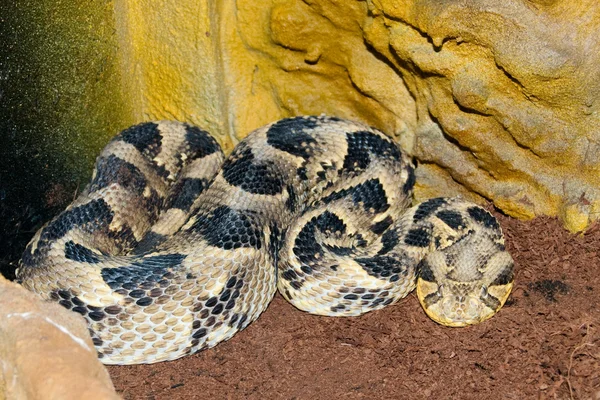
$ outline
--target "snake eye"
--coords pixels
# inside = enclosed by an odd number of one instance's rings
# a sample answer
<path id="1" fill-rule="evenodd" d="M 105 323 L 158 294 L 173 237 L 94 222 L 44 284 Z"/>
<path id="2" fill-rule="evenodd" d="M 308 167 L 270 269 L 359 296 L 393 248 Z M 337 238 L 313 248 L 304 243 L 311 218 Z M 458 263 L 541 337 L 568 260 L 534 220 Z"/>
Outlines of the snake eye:
<path id="1" fill-rule="evenodd" d="M 480 297 L 480 298 L 484 299 L 487 298 L 488 294 L 488 290 L 486 286 L 482 286 Z"/>
<path id="2" fill-rule="evenodd" d="M 443 297 L 444 289 L 444 285 L 442 284 L 441 283 L 438 287 L 438 288 L 437 292 L 440 297 Z"/>

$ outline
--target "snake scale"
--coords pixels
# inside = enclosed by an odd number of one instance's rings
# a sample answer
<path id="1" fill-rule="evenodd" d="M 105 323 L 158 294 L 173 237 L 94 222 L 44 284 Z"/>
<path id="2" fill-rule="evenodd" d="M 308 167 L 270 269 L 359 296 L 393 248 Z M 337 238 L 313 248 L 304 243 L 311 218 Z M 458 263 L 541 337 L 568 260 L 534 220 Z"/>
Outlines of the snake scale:
<path id="1" fill-rule="evenodd" d="M 354 316 L 395 303 L 414 289 L 428 316 L 444 325 L 463 326 L 483 321 L 499 310 L 509 295 L 513 280 L 513 261 L 505 247 L 501 229 L 494 217 L 481 207 L 457 198 L 434 198 L 410 208 L 415 176 L 415 163 L 385 134 L 366 125 L 324 115 L 283 119 L 251 132 L 226 159 L 215 139 L 206 132 L 188 124 L 167 121 L 143 123 L 124 130 L 108 144 L 97 159 L 91 182 L 69 207 L 39 230 L 26 248 L 16 275 L 19 283 L 50 301 L 55 301 L 84 317 L 101 361 L 107 364 L 150 363 L 175 359 L 218 344 L 248 326 L 264 311 L 277 290 L 297 308 L 319 315 Z"/>

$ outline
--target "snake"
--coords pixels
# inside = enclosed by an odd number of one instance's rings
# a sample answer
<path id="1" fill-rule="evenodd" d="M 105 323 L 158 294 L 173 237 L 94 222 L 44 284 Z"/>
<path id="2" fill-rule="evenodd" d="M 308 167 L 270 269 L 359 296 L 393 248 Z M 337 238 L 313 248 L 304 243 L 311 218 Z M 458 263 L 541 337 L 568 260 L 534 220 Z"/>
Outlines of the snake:
<path id="1" fill-rule="evenodd" d="M 324 316 L 356 316 L 394 304 L 414 290 L 427 316 L 443 325 L 457 327 L 480 323 L 495 314 L 504 305 L 513 285 L 513 259 L 505 247 L 502 229 L 494 216 L 481 206 L 458 197 L 433 198 L 413 205 L 416 161 L 386 134 L 365 124 L 329 115 L 288 117 L 252 131 L 226 157 L 216 139 L 200 127 L 177 121 L 144 122 L 123 130 L 108 143 L 96 160 L 91 181 L 67 208 L 38 230 L 24 251 L 17 270 L 17 281 L 24 287 L 84 317 L 99 358 L 104 364 L 137 364 L 172 360 L 214 346 L 250 325 L 267 308 L 277 291 L 298 309 Z"/>

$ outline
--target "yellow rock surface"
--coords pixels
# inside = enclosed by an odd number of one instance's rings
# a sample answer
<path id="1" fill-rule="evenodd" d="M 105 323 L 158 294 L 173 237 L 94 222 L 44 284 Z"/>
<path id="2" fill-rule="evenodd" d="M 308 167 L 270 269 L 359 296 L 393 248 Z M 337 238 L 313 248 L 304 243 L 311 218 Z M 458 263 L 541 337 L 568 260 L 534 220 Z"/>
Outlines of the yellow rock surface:
<path id="1" fill-rule="evenodd" d="M 94 36 L 85 31 L 83 41 L 111 44 L 102 48 L 109 73 L 93 70 L 87 79 L 97 87 L 107 82 L 106 90 L 93 92 L 94 98 L 105 98 L 89 108 L 107 110 L 97 121 L 111 128 L 101 136 L 106 138 L 128 124 L 150 119 L 177 119 L 192 122 L 212 131 L 227 150 L 254 128 L 288 115 L 325 113 L 363 121 L 390 133 L 420 164 L 417 173 L 417 198 L 458 194 L 480 201 L 488 199 L 505 212 L 522 219 L 547 214 L 561 217 L 569 230 L 581 231 L 600 216 L 600 147 L 599 110 L 600 5 L 592 0 L 573 3 L 565 0 L 408 0 L 376 0 L 354 1 L 330 0 L 201 1 L 153 2 L 146 0 L 116 0 L 101 11 L 106 28 Z M 77 125 L 84 114 L 71 114 L 71 122 Z M 47 3 L 48 8 L 66 7 L 63 2 Z M 72 24 L 86 23 L 72 16 Z M 77 95 L 69 98 L 76 105 Z"/>
<path id="2" fill-rule="evenodd" d="M 221 53 L 219 47 L 221 31 L 215 6 L 202 1 L 187 1 L 160 3 L 145 0 L 133 1 L 115 1 L 115 32 L 117 39 L 123 86 L 122 90 L 133 112 L 132 118 L 137 121 L 152 119 L 173 119 L 191 122 L 221 136 L 226 130 L 228 116 L 222 83 L 223 70 Z M 229 145 L 228 141 L 222 139 L 223 145 Z"/>
<path id="3" fill-rule="evenodd" d="M 490 199 L 497 207 L 514 216 L 527 219 L 539 215 L 558 215 L 568 229 L 579 232 L 599 217 L 600 209 L 600 138 L 598 113 L 600 38 L 596 34 L 600 21 L 600 5 L 590 0 L 579 2 L 514 0 L 510 1 L 418 0 L 403 2 L 388 0 L 357 2 L 314 0 L 271 1 L 271 6 L 237 6 L 234 16 L 239 37 L 256 56 L 261 85 L 269 86 L 276 104 L 288 114 L 327 112 L 368 122 L 397 137 L 402 146 L 419 160 L 417 198 L 457 194 L 477 199 Z M 250 68 L 242 68 L 229 73 L 243 76 Z M 239 101 L 243 103 L 248 96 L 240 92 Z"/>

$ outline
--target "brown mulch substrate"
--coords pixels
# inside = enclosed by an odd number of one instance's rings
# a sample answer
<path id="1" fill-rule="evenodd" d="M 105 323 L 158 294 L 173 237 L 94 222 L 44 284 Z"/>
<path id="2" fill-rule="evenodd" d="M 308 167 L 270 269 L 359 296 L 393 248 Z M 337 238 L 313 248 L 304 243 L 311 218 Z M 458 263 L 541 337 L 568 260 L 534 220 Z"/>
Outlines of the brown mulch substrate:
<path id="1" fill-rule="evenodd" d="M 334 399 L 340 398 L 421 399 L 600 399 L 600 226 L 593 227 L 585 236 L 570 236 L 554 219 L 544 218 L 523 222 L 496 214 L 506 234 L 508 247 L 516 261 L 516 280 L 513 292 L 506 306 L 492 319 L 480 325 L 466 328 L 450 328 L 439 326 L 426 317 L 414 294 L 385 309 L 354 318 L 334 318 L 314 316 L 298 311 L 278 295 L 259 320 L 232 339 L 213 348 L 176 361 L 151 365 L 115 366 L 108 368 L 118 392 L 126 399 Z"/>

